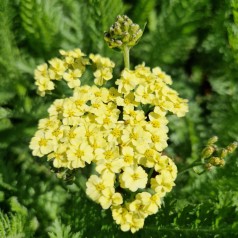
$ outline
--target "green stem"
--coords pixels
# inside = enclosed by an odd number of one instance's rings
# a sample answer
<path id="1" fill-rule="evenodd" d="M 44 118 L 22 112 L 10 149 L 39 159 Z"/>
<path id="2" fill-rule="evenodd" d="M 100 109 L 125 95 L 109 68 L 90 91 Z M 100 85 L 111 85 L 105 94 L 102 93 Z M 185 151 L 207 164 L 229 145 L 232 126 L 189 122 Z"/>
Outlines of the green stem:
<path id="1" fill-rule="evenodd" d="M 194 167 L 196 167 L 204 164 L 198 160 L 200 160 L 200 159 L 193 162 L 193 163 L 189 165 L 185 168 L 179 171 L 178 174 L 179 175 L 180 175 Z"/>
<path id="2" fill-rule="evenodd" d="M 86 191 L 86 184 L 87 180 L 85 176 L 81 174 L 79 177 L 79 183 L 80 187 L 84 190 L 85 193 Z"/>
<path id="3" fill-rule="evenodd" d="M 128 46 L 124 46 L 123 49 L 124 60 L 125 68 L 130 69 L 130 59 L 129 54 L 130 48 Z"/>
<path id="4" fill-rule="evenodd" d="M 151 168 L 148 175 L 148 179 L 150 179 L 154 170 L 154 168 Z"/>

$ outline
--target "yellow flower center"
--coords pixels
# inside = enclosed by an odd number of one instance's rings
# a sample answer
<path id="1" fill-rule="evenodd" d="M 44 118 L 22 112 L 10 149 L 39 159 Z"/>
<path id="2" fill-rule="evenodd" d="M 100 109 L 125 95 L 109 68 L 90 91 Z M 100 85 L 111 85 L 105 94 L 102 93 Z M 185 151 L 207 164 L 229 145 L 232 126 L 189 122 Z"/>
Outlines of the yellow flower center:
<path id="1" fill-rule="evenodd" d="M 113 152 L 111 151 L 105 151 L 104 154 L 106 160 L 111 159 L 113 155 Z"/>
<path id="2" fill-rule="evenodd" d="M 60 135 L 61 131 L 58 129 L 52 132 L 53 137 L 54 136 L 57 137 Z"/>
<path id="3" fill-rule="evenodd" d="M 145 153 L 145 157 L 149 159 L 153 159 L 154 153 L 152 150 L 146 150 Z"/>
<path id="4" fill-rule="evenodd" d="M 84 101 L 79 99 L 75 101 L 76 106 L 82 106 L 84 103 Z"/>
<path id="5" fill-rule="evenodd" d="M 99 92 L 95 92 L 95 96 L 97 97 L 101 97 L 102 96 L 102 92 L 98 91 Z"/>
<path id="6" fill-rule="evenodd" d="M 105 165 L 108 170 L 109 168 L 109 171 L 112 167 L 111 163 L 106 163 L 106 165 Z"/>
<path id="7" fill-rule="evenodd" d="M 156 128 L 159 128 L 160 126 L 160 122 L 156 120 L 152 120 L 154 121 L 151 121 L 152 126 Z"/>
<path id="8" fill-rule="evenodd" d="M 89 131 L 86 131 L 85 135 L 88 139 L 93 133 Z"/>
<path id="9" fill-rule="evenodd" d="M 138 134 L 134 132 L 133 131 L 130 135 L 130 139 L 132 139 L 137 140 L 138 138 Z"/>
<path id="10" fill-rule="evenodd" d="M 62 107 L 60 106 L 56 106 L 56 108 L 55 108 L 58 113 L 62 113 Z"/>
<path id="11" fill-rule="evenodd" d="M 75 112 L 72 110 L 68 110 L 68 113 L 67 113 L 69 117 L 71 117 L 75 115 Z"/>
<path id="12" fill-rule="evenodd" d="M 127 163 L 131 163 L 133 159 L 133 157 L 129 155 L 125 155 L 124 157 L 124 161 Z"/>
<path id="13" fill-rule="evenodd" d="M 148 93 L 144 93 L 142 97 L 144 99 L 148 99 L 149 95 Z"/>
<path id="14" fill-rule="evenodd" d="M 47 144 L 47 139 L 41 138 L 38 143 L 40 147 L 41 146 L 46 146 Z"/>
<path id="15" fill-rule="evenodd" d="M 76 133 L 72 132 L 69 132 L 68 136 L 70 139 L 74 139 L 76 137 Z"/>
<path id="16" fill-rule="evenodd" d="M 80 158 L 80 157 L 84 156 L 84 151 L 81 151 L 83 150 L 78 149 L 75 154 L 76 156 Z"/>
<path id="17" fill-rule="evenodd" d="M 121 134 L 121 130 L 117 128 L 114 128 L 112 131 L 112 135 L 116 137 L 119 137 Z"/>
<path id="18" fill-rule="evenodd" d="M 98 103 L 93 103 L 92 106 L 94 108 L 98 108 L 96 109 L 100 108 L 100 104 Z"/>
<path id="19" fill-rule="evenodd" d="M 105 189 L 105 187 L 103 183 L 97 183 L 99 184 L 95 185 L 96 189 L 97 190 L 101 192 L 101 191 Z"/>
<path id="20" fill-rule="evenodd" d="M 139 175 L 136 173 L 135 173 L 131 176 L 133 180 L 138 180 L 139 179 Z"/>
<path id="21" fill-rule="evenodd" d="M 124 99 L 125 104 L 128 105 L 131 103 L 129 99 L 125 98 L 127 99 Z"/>
<path id="22" fill-rule="evenodd" d="M 157 135 L 152 135 L 151 139 L 154 143 L 159 142 L 160 142 L 160 137 Z"/>
<path id="23" fill-rule="evenodd" d="M 54 122 L 49 120 L 48 120 L 46 124 L 46 127 L 50 127 L 54 126 Z"/>
<path id="24" fill-rule="evenodd" d="M 103 123 L 106 124 L 110 124 L 111 121 L 110 118 L 107 117 L 103 119 Z"/>

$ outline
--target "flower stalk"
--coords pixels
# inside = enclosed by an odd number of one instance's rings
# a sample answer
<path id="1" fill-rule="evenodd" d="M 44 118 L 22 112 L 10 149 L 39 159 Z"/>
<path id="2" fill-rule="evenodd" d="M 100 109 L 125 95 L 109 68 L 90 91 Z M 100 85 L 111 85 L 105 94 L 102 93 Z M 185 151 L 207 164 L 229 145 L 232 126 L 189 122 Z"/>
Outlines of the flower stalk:
<path id="1" fill-rule="evenodd" d="M 123 49 L 124 63 L 126 69 L 130 69 L 130 54 L 129 56 L 130 48 L 128 46 L 124 46 Z"/>

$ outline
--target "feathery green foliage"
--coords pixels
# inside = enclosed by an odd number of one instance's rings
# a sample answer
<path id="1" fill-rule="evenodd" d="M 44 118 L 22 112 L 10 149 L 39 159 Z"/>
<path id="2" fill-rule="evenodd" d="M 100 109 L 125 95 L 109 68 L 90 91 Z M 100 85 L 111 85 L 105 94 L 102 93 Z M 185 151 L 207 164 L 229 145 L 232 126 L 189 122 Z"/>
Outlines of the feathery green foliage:
<path id="1" fill-rule="evenodd" d="M 44 53 L 49 53 L 53 50 L 58 48 L 60 44 L 60 36 L 62 24 L 62 20 L 63 16 L 61 7 L 58 0 L 54 0 L 50 1 L 44 0 L 39 1 L 33 0 L 20 0 L 20 10 L 21 24 L 25 32 L 26 39 L 25 40 L 29 42 L 30 49 L 38 54 L 44 55 Z"/>
<path id="2" fill-rule="evenodd" d="M 130 6 L 130 9 L 129 13 L 134 22 L 142 26 L 146 25 L 145 24 L 148 20 L 148 18 L 153 11 L 156 5 L 156 0 L 140 0 L 135 6 L 134 4 Z"/>
<path id="3" fill-rule="evenodd" d="M 143 41 L 139 44 L 140 50 L 134 53 L 138 56 L 142 56 L 139 52 L 143 52 L 143 60 L 152 66 L 161 65 L 161 66 L 173 64 L 183 64 L 188 58 L 190 53 L 195 46 L 199 39 L 196 33 L 201 26 L 205 28 L 210 8 L 210 4 L 206 1 L 187 1 L 189 0 L 180 1 L 174 0 L 176 1 L 162 1 L 159 6 L 160 10 L 156 12 L 156 17 L 150 18 L 153 23 L 147 23 L 155 26 L 151 29 L 151 33 L 145 36 Z M 205 26 L 201 24 L 201 22 L 205 23 Z"/>
<path id="4" fill-rule="evenodd" d="M 48 230 L 49 230 L 48 235 L 49 233 L 49 238 L 78 238 L 82 237 L 80 232 L 78 232 L 73 234 L 72 235 L 70 226 L 66 226 L 59 221 L 60 220 L 55 220 L 55 221 L 52 225 Z"/>
<path id="5" fill-rule="evenodd" d="M 3 238 L 8 238 L 12 237 L 16 238 L 33 237 L 33 235 L 38 225 L 36 220 L 31 220 L 30 223 L 27 216 L 20 213 L 12 214 L 14 213 L 4 214 L 1 210 L 0 212 L 0 236 Z"/>

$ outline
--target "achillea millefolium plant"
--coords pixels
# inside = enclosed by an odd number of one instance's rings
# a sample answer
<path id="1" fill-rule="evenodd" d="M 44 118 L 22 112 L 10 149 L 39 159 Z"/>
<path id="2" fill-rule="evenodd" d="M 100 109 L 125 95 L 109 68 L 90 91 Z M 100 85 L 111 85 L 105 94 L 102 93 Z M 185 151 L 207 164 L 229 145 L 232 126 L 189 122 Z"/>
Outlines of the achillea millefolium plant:
<path id="1" fill-rule="evenodd" d="M 120 0 L 63 0 L 0 0 L 0 168 L 0 237 L 100 238 L 159 237 L 186 237 L 226 238 L 238 236 L 238 192 L 237 188 L 238 174 L 237 151 L 231 155 L 237 145 L 234 141 L 238 141 L 238 120 L 237 53 L 238 1 L 186 0 L 161 1 L 149 0 L 132 1 Z M 160 200 L 157 213 L 149 216 L 145 219 L 143 228 L 134 233 L 122 231 L 113 219 L 111 209 L 103 209 L 101 200 L 96 203 L 86 194 L 87 188 L 86 184 L 92 174 L 101 177 L 96 162 L 86 163 L 84 168 L 54 167 L 55 157 L 47 159 L 51 152 L 42 158 L 32 156 L 29 144 L 37 129 L 37 123 L 41 118 L 50 119 L 47 111 L 55 102 L 73 97 L 76 87 L 116 88 L 115 92 L 125 99 L 124 94 L 118 92 L 119 86 L 115 82 L 122 78 L 122 71 L 136 71 L 139 64 L 151 72 L 159 66 L 173 78 L 173 84 L 169 85 L 170 78 L 166 81 L 167 85 L 178 92 L 181 98 L 188 99 L 189 109 L 184 118 L 168 111 L 166 115 L 168 131 L 167 147 L 156 153 L 161 153 L 161 157 L 169 157 L 178 169 L 174 187 Z M 145 192 L 155 195 L 151 189 L 151 179 L 160 174 L 152 168 L 147 168 L 141 160 L 138 166 L 142 167 L 148 175 L 145 189 L 138 188 L 136 192 L 120 186 L 120 177 L 124 170 L 116 174 L 115 193 L 120 193 L 123 199 L 122 208 L 131 210 L 134 205 L 126 206 L 125 202 L 130 203 L 141 198 L 135 195 Z M 65 61 L 70 50 L 73 58 L 82 53 L 83 65 L 77 67 L 75 73 L 72 67 L 63 69 L 63 75 L 54 75 L 54 68 L 60 67 L 60 60 Z M 142 27 L 134 25 L 128 28 L 132 35 L 127 35 L 125 31 L 128 26 L 119 22 L 109 29 L 116 15 L 126 14 Z M 134 106 L 134 111 L 143 111 L 146 123 L 153 123 L 149 115 L 154 113 L 155 108 L 149 104 Z M 43 65 L 37 69 L 46 68 L 51 80 L 34 80 L 34 71 L 38 65 Z M 114 66 L 109 62 L 99 66 L 96 59 L 104 57 L 114 62 Z M 120 114 L 118 121 L 123 121 L 123 107 L 116 102 Z M 109 48 L 106 43 L 112 48 L 116 48 L 123 52 L 125 67 L 120 53 Z M 129 221 L 133 211 L 125 217 Z M 82 50 L 72 53 L 77 47 Z M 125 33 L 119 37 L 120 30 Z M 64 125 L 63 118 L 58 120 Z M 138 45 L 130 50 L 133 44 Z M 100 133 L 106 133 L 104 128 Z M 62 158 L 68 158 L 66 153 Z M 103 103 L 108 108 L 108 103 Z"/>
<path id="2" fill-rule="evenodd" d="M 69 170 L 79 170 L 83 177 L 84 169 L 88 171 L 86 186 L 86 193 L 92 200 L 101 205 L 103 209 L 111 209 L 113 218 L 123 231 L 129 230 L 133 233 L 143 228 L 145 218 L 158 212 L 163 198 L 174 187 L 177 174 L 177 168 L 173 160 L 163 152 L 168 145 L 168 125 L 167 113 L 170 112 L 180 117 L 184 116 L 188 110 L 187 100 L 179 97 L 178 92 L 171 88 L 172 81 L 170 77 L 158 67 L 152 69 L 144 64 L 137 65 L 133 70 L 129 69 L 129 51 L 142 35 L 142 30 L 126 16 L 119 16 L 116 22 L 105 35 L 106 40 L 112 48 L 117 47 L 124 52 L 125 66 L 113 87 L 107 87 L 107 82 L 113 78 L 113 68 L 117 65 L 109 59 L 97 54 L 90 54 L 88 58 L 80 49 L 76 49 L 68 51 L 60 50 L 61 57 L 49 60 L 48 64 L 44 63 L 35 69 L 35 83 L 38 88 L 38 93 L 43 96 L 54 89 L 57 81 L 64 80 L 72 91 L 72 96 L 55 100 L 48 109 L 49 117 L 39 120 L 38 129 L 30 143 L 30 147 L 34 156 L 46 157 L 55 168 L 65 168 Z M 82 84 L 80 79 L 89 67 L 93 67 L 92 85 Z"/>

